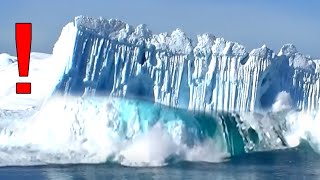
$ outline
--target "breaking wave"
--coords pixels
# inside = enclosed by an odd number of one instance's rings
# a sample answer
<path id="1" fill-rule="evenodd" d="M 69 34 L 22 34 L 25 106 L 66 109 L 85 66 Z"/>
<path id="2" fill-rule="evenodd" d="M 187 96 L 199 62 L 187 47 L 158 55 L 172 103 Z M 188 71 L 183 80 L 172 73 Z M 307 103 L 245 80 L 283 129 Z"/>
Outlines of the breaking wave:
<path id="1" fill-rule="evenodd" d="M 48 101 L 35 115 L 25 119 L 14 119 L 14 113 L 7 112 L 6 119 L 1 121 L 0 148 L 0 166 L 21 165 L 60 164 L 95 163 L 115 162 L 129 166 L 162 166 L 174 161 L 186 160 L 191 161 L 200 161 L 219 162 L 229 155 L 222 131 L 217 125 L 211 127 L 202 125 L 197 118 L 186 112 L 178 110 L 174 111 L 151 103 L 133 100 L 123 100 L 111 98 L 67 98 L 57 97 Z M 211 124 L 215 124 L 213 117 Z"/>
<path id="2" fill-rule="evenodd" d="M 171 161 L 179 160 L 200 161 L 218 162 L 229 156 L 245 152 L 244 147 L 250 143 L 245 142 L 236 125 L 235 116 L 226 116 L 214 117 L 202 115 L 193 115 L 187 111 L 169 109 L 152 103 L 134 100 L 128 100 L 112 98 L 67 98 L 58 97 L 52 99 L 33 116 L 26 119 L 17 119 L 13 121 L 9 118 L 10 114 L 2 121 L 0 139 L 1 143 L 0 150 L 1 165 L 24 165 L 74 163 L 102 163 L 111 161 L 126 165 L 143 166 L 157 166 L 164 165 Z"/>
<path id="3" fill-rule="evenodd" d="M 284 112 L 261 115 L 252 113 L 241 115 L 231 113 L 221 112 L 212 115 L 206 114 L 195 114 L 185 110 L 169 108 L 158 104 L 139 100 L 123 99 L 108 97 L 57 97 L 52 98 L 39 109 L 31 109 L 19 112 L 2 112 L 0 138 L 0 165 L 5 166 L 55 164 L 102 163 L 114 162 L 127 166 L 161 166 L 180 161 L 195 161 L 218 162 L 224 161 L 233 156 L 258 151 L 265 151 L 297 146 L 302 138 L 308 140 L 315 149 L 320 149 L 319 144 L 320 140 L 316 128 L 318 124 L 314 117 L 298 112 Z M 22 117 L 23 112 L 25 119 L 17 118 Z"/>

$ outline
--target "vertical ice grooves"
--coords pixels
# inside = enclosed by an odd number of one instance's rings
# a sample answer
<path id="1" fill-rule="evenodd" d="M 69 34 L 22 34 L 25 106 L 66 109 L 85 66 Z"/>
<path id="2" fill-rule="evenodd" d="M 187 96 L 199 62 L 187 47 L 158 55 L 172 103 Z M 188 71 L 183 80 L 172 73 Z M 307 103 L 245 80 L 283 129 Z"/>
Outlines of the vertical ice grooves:
<path id="1" fill-rule="evenodd" d="M 143 25 L 139 25 L 135 29 L 122 21 L 116 20 L 95 19 L 80 16 L 76 18 L 75 25 L 77 32 L 72 53 L 72 66 L 66 69 L 65 75 L 59 85 L 59 89 L 67 93 L 87 95 L 93 95 L 98 94 L 129 97 L 139 97 L 169 106 L 189 109 L 193 111 L 208 112 L 219 110 L 236 111 L 252 111 L 262 108 L 270 108 L 278 92 L 285 91 L 289 92 L 297 108 L 311 111 L 319 108 L 320 78 L 319 63 L 297 52 L 293 45 L 285 45 L 277 55 L 265 45 L 248 53 L 242 45 L 206 34 L 199 36 L 197 45 L 192 47 L 191 41 L 181 30 L 177 29 L 172 34 L 164 33 L 155 36 Z M 63 49 L 63 42 L 58 45 Z"/>

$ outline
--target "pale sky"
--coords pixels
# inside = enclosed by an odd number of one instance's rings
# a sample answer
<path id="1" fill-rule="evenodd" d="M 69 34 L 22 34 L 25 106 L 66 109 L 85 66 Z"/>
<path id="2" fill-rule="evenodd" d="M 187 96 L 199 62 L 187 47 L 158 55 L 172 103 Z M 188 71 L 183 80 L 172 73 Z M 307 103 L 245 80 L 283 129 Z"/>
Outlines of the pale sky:
<path id="1" fill-rule="evenodd" d="M 139 24 L 146 24 L 154 33 L 169 32 L 177 28 L 182 29 L 190 38 L 195 39 L 197 34 L 210 33 L 218 37 L 223 37 L 228 40 L 235 41 L 246 46 L 248 51 L 254 48 L 260 47 L 265 44 L 277 53 L 284 43 L 291 43 L 295 44 L 300 52 L 316 57 L 320 57 L 320 1 L 316 0 L 267 0 L 263 1 L 253 0 L 228 0 L 224 1 L 212 0 L 161 0 L 60 0 L 48 1 L 44 0 L 7 0 L 1 3 L 0 16 L 2 20 L 0 23 L 0 53 L 6 52 L 16 56 L 15 45 L 15 22 L 29 22 L 33 23 L 33 32 L 32 51 L 51 53 L 53 45 L 57 40 L 64 25 L 73 20 L 76 15 L 87 15 L 93 17 L 117 18 L 135 26 Z"/>

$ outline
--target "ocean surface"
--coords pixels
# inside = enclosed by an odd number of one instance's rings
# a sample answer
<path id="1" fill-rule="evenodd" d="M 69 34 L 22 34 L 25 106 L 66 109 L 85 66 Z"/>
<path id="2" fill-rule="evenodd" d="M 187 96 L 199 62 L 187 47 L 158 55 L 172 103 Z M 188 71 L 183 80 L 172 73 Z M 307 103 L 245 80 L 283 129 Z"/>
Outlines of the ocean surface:
<path id="1" fill-rule="evenodd" d="M 297 148 L 267 152 L 261 152 L 243 155 L 232 158 L 225 162 L 221 163 L 182 162 L 173 163 L 167 166 L 154 168 L 150 167 L 126 167 L 114 164 L 80 165 L 55 165 L 23 167 L 4 167 L 0 168 L 0 180 L 16 180 L 20 179 L 29 180 L 97 180 L 124 179 L 132 180 L 137 179 L 148 179 L 196 180 L 200 179 L 231 180 L 250 180 L 256 179 L 260 180 L 281 179 L 295 179 L 299 180 L 308 179 L 320 179 L 320 156 L 314 152 L 307 146 L 300 146 Z"/>

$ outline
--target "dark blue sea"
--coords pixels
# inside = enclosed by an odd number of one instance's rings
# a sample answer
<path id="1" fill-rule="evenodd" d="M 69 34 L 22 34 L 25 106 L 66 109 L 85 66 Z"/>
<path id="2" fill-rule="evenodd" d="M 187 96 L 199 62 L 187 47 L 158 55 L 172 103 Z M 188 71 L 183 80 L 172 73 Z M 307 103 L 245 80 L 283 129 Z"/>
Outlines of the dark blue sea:
<path id="1" fill-rule="evenodd" d="M 80 165 L 54 165 L 27 167 L 6 167 L 0 168 L 0 180 L 17 180 L 21 179 L 26 180 L 100 180 L 121 179 L 126 180 L 143 179 L 147 180 L 152 179 L 189 180 L 209 179 L 222 180 L 250 180 L 291 179 L 303 180 L 320 179 L 320 156 L 312 151 L 310 147 L 304 147 L 300 146 L 298 148 L 268 152 L 261 152 L 243 155 L 231 158 L 225 162 L 221 163 L 182 162 L 173 163 L 167 166 L 154 168 L 148 167 L 144 168 L 140 167 L 135 168 L 131 167 L 126 167 L 114 164 Z"/>

